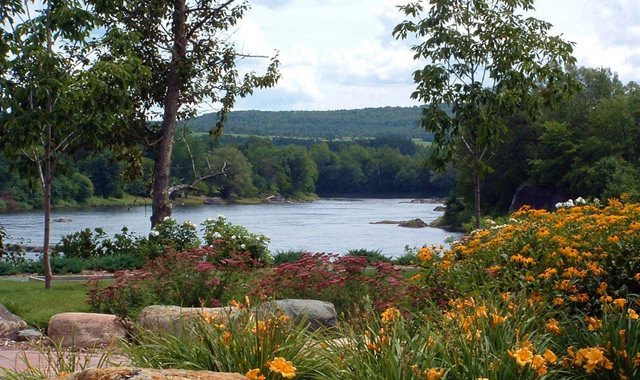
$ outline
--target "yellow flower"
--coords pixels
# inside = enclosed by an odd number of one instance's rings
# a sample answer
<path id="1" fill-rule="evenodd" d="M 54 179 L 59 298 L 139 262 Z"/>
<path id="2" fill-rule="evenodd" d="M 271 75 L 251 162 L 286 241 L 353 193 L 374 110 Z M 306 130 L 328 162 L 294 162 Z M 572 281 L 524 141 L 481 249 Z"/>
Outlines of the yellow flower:
<path id="1" fill-rule="evenodd" d="M 401 315 L 400 311 L 396 308 L 394 307 L 390 307 L 382 313 L 381 312 L 382 320 L 385 322 L 390 322 L 395 320 L 400 319 Z"/>
<path id="2" fill-rule="evenodd" d="M 637 313 L 632 309 L 628 309 L 628 315 L 629 319 L 633 320 L 637 320 L 639 317 Z"/>
<path id="3" fill-rule="evenodd" d="M 556 334 L 560 334 L 560 329 L 558 325 L 558 321 L 552 318 L 547 322 L 546 326 L 545 326 L 547 331 L 550 331 Z"/>
<path id="4" fill-rule="evenodd" d="M 432 368 L 427 371 L 424 371 L 427 380 L 440 380 L 444 373 L 444 369 L 440 369 L 438 372 L 435 368 Z"/>
<path id="5" fill-rule="evenodd" d="M 585 320 L 588 324 L 588 330 L 592 332 L 598 330 L 602 323 L 601 320 L 596 319 L 592 317 L 585 317 Z"/>
<path id="6" fill-rule="evenodd" d="M 285 378 L 291 379 L 295 377 L 296 367 L 293 366 L 291 361 L 287 361 L 282 357 L 275 357 L 272 361 L 268 362 L 269 370 L 281 374 Z"/>
<path id="7" fill-rule="evenodd" d="M 531 364 L 533 360 L 533 354 L 531 350 L 527 347 L 519 348 L 515 353 L 510 350 L 507 350 L 508 355 L 514 359 L 515 359 L 517 364 L 522 367 L 528 364 Z"/>
<path id="8" fill-rule="evenodd" d="M 544 353 L 543 355 L 546 360 L 550 362 L 554 363 L 557 361 L 557 357 L 551 350 L 547 349 Z"/>
<path id="9" fill-rule="evenodd" d="M 618 298 L 618 299 L 613 300 L 614 305 L 621 309 L 623 309 L 625 306 L 627 302 L 627 300 L 622 298 Z"/>
<path id="10" fill-rule="evenodd" d="M 253 369 L 248 372 L 244 375 L 250 380 L 261 380 L 265 379 L 264 375 L 259 375 L 260 371 L 260 369 Z"/>
<path id="11" fill-rule="evenodd" d="M 610 243 L 615 244 L 619 242 L 619 237 L 615 235 L 611 235 L 613 236 L 609 236 L 607 239 Z"/>
<path id="12" fill-rule="evenodd" d="M 65 376 L 69 374 L 65 371 L 60 371 L 58 375 L 59 376 L 61 376 L 59 377 Z"/>

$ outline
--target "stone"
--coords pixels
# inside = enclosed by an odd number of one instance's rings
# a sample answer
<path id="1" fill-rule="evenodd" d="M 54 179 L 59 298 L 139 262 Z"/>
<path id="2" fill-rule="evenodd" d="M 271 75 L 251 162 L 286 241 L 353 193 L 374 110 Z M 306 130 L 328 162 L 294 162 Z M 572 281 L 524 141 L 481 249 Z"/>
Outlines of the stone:
<path id="1" fill-rule="evenodd" d="M 237 373 L 221 373 L 206 371 L 194 371 L 174 369 L 146 369 L 126 367 L 120 367 L 116 368 L 94 368 L 54 378 L 56 380 L 238 380 L 247 379 L 245 376 Z"/>
<path id="2" fill-rule="evenodd" d="M 259 306 L 258 308 L 262 313 L 266 310 L 271 311 L 279 310 L 291 318 L 294 323 L 305 320 L 310 330 L 315 330 L 321 328 L 333 328 L 337 323 L 337 313 L 333 304 L 329 302 L 315 300 L 297 299 L 284 299 L 282 300 L 270 301 Z"/>
<path id="3" fill-rule="evenodd" d="M 433 210 L 433 211 L 438 212 L 442 212 L 446 211 L 446 207 L 444 206 L 436 206 Z"/>
<path id="4" fill-rule="evenodd" d="M 17 339 L 19 341 L 35 341 L 39 340 L 42 336 L 42 332 L 32 329 L 26 329 L 26 330 L 19 331 Z"/>
<path id="5" fill-rule="evenodd" d="M 141 327 L 156 332 L 166 332 L 174 336 L 180 335 L 181 324 L 195 317 L 206 315 L 209 316 L 218 316 L 223 320 L 227 319 L 239 310 L 234 307 L 204 308 L 191 308 L 175 306 L 153 305 L 143 309 L 139 315 L 137 323 Z"/>
<path id="6" fill-rule="evenodd" d="M 127 330 L 116 316 L 107 314 L 87 313 L 74 313 L 63 313 L 52 316 L 49 322 L 47 335 L 54 343 L 59 344 L 63 347 L 69 347 L 74 346 L 80 348 L 87 348 L 114 344 L 117 340 L 126 338 L 127 334 Z"/>
<path id="7" fill-rule="evenodd" d="M 57 222 L 66 223 L 74 221 L 71 218 L 62 217 L 54 219 L 54 222 Z"/>
<path id="8" fill-rule="evenodd" d="M 414 228 L 423 228 L 428 227 L 428 224 L 426 223 L 422 220 L 418 218 L 419 219 L 414 219 L 407 221 L 400 222 L 398 225 L 401 227 Z"/>
<path id="9" fill-rule="evenodd" d="M 10 312 L 4 305 L 0 304 L 0 339 L 9 339 L 13 340 L 17 339 L 19 332 L 27 328 L 27 323 L 21 319 Z"/>

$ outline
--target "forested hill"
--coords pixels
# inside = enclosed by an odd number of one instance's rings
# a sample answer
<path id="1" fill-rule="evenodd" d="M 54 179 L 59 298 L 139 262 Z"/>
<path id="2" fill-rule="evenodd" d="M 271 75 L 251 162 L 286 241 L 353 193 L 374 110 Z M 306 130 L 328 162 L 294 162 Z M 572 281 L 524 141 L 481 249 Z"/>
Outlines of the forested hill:
<path id="1" fill-rule="evenodd" d="M 236 111 L 229 114 L 228 120 L 225 124 L 225 133 L 232 134 L 327 139 L 390 137 L 397 137 L 417 139 L 431 141 L 433 137 L 417 125 L 421 112 L 421 107 L 385 107 L 383 108 L 370 108 L 351 110 L 319 111 Z M 188 121 L 188 128 L 196 132 L 208 132 L 215 124 L 217 114 L 213 113 L 200 116 Z"/>

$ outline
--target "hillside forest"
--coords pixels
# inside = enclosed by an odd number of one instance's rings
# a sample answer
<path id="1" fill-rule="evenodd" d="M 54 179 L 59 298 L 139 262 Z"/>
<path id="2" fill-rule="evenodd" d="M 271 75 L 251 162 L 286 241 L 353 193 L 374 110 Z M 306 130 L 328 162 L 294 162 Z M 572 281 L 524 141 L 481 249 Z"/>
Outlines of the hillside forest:
<path id="1" fill-rule="evenodd" d="M 315 194 L 320 196 L 421 197 L 448 197 L 450 223 L 459 224 L 471 218 L 473 195 L 468 169 L 454 163 L 443 174 L 427 167 L 432 137 L 417 126 L 421 108 L 388 107 L 362 110 L 273 112 L 241 111 L 230 113 L 223 137 L 213 137 L 206 132 L 214 127 L 215 116 L 205 115 L 191 119 L 178 128 L 171 166 L 172 184 L 193 184 L 191 193 L 230 199 L 264 197 L 277 193 L 286 197 L 299 198 Z M 602 198 L 629 196 L 640 201 L 640 86 L 634 82 L 623 84 L 609 68 L 571 68 L 583 89 L 563 102 L 555 109 L 547 109 L 536 123 L 517 116 L 509 118 L 509 133 L 492 153 L 488 164 L 491 169 L 482 180 L 482 206 L 485 214 L 496 216 L 507 213 L 516 191 L 523 184 L 553 192 L 560 198 Z M 117 162 L 108 150 L 96 155 L 81 151 L 66 162 L 63 175 L 56 177 L 53 183 L 53 202 L 56 207 L 83 205 L 92 197 L 121 198 L 126 194 L 148 196 L 154 156 L 148 152 L 143 161 L 143 175 L 133 180 L 124 179 L 125 163 Z M 39 191 L 11 169 L 12 163 L 0 158 L 0 210 L 38 208 L 42 200 Z"/>

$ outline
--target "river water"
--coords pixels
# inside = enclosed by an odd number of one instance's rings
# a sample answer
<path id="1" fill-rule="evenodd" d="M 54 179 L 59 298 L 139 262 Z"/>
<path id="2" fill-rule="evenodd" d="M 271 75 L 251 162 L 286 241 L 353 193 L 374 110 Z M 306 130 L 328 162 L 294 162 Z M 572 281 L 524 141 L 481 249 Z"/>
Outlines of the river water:
<path id="1" fill-rule="evenodd" d="M 272 252 L 300 249 L 311 252 L 344 253 L 351 249 L 361 249 L 380 250 L 383 254 L 392 257 L 401 256 L 405 251 L 405 246 L 418 247 L 427 244 L 443 244 L 448 236 L 460 235 L 433 228 L 406 228 L 390 224 L 369 224 L 384 220 L 401 221 L 419 218 L 428 223 L 443 214 L 433 209 L 440 204 L 413 204 L 407 199 L 326 199 L 310 203 L 204 206 L 177 207 L 172 215 L 178 222 L 191 221 L 197 224 L 208 218 L 215 218 L 220 214 L 226 216 L 230 222 L 245 226 L 249 232 L 267 235 L 271 240 L 269 247 Z M 139 235 L 147 235 L 150 227 L 150 207 L 138 206 L 130 208 L 118 208 L 70 210 L 55 210 L 51 219 L 68 218 L 72 222 L 52 222 L 51 241 L 56 244 L 63 236 L 87 228 L 102 227 L 110 238 L 125 226 Z M 41 210 L 15 213 L 0 214 L 0 221 L 9 235 L 9 242 L 43 246 L 43 215 Z"/>

